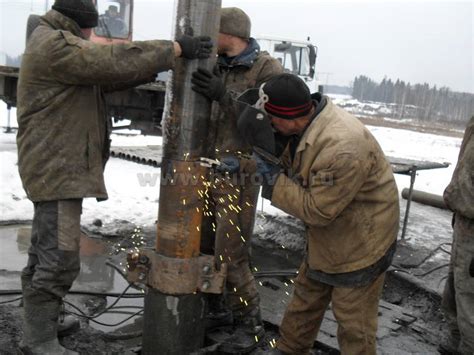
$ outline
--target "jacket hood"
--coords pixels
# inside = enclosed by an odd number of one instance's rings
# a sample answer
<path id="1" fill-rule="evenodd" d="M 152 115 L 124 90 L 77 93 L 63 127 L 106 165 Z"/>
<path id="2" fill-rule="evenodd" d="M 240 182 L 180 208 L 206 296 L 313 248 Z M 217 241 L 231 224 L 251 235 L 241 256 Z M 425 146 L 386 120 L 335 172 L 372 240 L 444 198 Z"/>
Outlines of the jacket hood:
<path id="1" fill-rule="evenodd" d="M 49 10 L 45 15 L 41 17 L 40 25 L 46 25 L 51 27 L 56 30 L 63 30 L 68 31 L 75 35 L 79 37 L 84 38 L 81 30 L 78 24 L 73 20 L 69 18 L 55 10 Z"/>
<path id="2" fill-rule="evenodd" d="M 246 49 L 239 55 L 235 57 L 229 62 L 227 56 L 218 56 L 218 62 L 219 66 L 227 67 L 244 66 L 251 68 L 253 64 L 260 51 L 260 47 L 258 43 L 254 38 L 250 38 L 249 43 Z"/>

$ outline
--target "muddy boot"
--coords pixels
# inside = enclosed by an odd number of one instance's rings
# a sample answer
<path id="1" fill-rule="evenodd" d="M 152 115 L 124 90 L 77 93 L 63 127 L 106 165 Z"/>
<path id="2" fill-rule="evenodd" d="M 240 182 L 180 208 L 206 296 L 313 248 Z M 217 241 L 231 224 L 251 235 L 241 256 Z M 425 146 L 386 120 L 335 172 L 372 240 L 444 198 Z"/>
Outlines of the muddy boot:
<path id="1" fill-rule="evenodd" d="M 71 315 L 64 314 L 64 307 L 65 306 L 61 305 L 60 315 L 58 320 L 57 335 L 59 337 L 65 337 L 75 333 L 80 329 L 80 323 L 78 319 Z M 31 289 L 32 281 L 31 277 L 23 275 L 21 278 L 22 290 L 26 290 L 26 292 Z M 23 307 L 24 302 L 23 297 L 20 303 L 20 307 Z"/>
<path id="2" fill-rule="evenodd" d="M 291 355 L 277 348 L 273 348 L 268 350 L 267 350 L 261 353 L 263 355 Z"/>
<path id="3" fill-rule="evenodd" d="M 234 317 L 234 326 L 233 333 L 221 343 L 220 349 L 224 352 L 233 354 L 248 353 L 255 349 L 260 344 L 264 337 L 265 333 L 259 307 L 241 318 L 237 317 Z"/>
<path id="4" fill-rule="evenodd" d="M 21 350 L 23 355 L 79 355 L 79 353 L 65 348 L 60 345 L 57 338 L 52 340 L 44 342 L 40 344 L 33 347 L 22 347 Z"/>
<path id="5" fill-rule="evenodd" d="M 57 334 L 60 338 L 68 336 L 77 332 L 80 328 L 80 324 L 79 320 L 75 317 L 71 315 L 64 315 L 59 318 L 58 323 Z"/>
<path id="6" fill-rule="evenodd" d="M 225 300 L 223 295 L 208 295 L 207 302 L 208 300 L 208 310 L 205 319 L 205 326 L 206 330 L 211 330 L 220 327 L 232 326 L 233 322 L 233 318 L 231 310 L 225 305 Z"/>
<path id="7" fill-rule="evenodd" d="M 20 348 L 24 355 L 78 355 L 78 353 L 68 350 L 60 345 L 57 338 L 58 324 L 58 319 L 60 307 L 60 300 L 52 295 L 46 293 L 32 288 L 31 285 L 23 285 L 23 309 L 24 313 L 23 326 L 23 339 Z"/>

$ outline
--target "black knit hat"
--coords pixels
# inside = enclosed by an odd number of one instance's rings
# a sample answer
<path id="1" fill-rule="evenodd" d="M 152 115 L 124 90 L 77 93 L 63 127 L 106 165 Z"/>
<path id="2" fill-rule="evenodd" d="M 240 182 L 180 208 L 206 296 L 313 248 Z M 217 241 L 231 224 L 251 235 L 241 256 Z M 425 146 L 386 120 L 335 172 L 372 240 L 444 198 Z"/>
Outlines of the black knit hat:
<path id="1" fill-rule="evenodd" d="M 274 116 L 286 119 L 293 119 L 307 115 L 311 110 L 313 106 L 313 103 L 309 89 L 303 80 L 295 75 L 285 73 L 272 77 L 262 88 L 264 94 L 269 97 L 264 106 L 267 113 Z"/>
<path id="2" fill-rule="evenodd" d="M 98 22 L 98 13 L 96 8 L 92 1 L 93 0 L 56 0 L 52 8 L 53 9 L 70 18 L 78 24 L 80 28 L 92 28 L 97 26 Z"/>

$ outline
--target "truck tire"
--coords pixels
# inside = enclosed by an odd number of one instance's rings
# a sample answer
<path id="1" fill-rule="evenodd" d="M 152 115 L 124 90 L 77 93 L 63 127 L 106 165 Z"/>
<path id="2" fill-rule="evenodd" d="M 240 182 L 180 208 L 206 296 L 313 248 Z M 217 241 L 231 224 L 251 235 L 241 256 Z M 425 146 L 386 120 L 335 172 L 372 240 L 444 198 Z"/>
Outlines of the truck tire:
<path id="1" fill-rule="evenodd" d="M 26 36 L 26 43 L 34 30 L 39 25 L 40 19 L 41 16 L 32 14 L 34 15 L 32 15 L 29 16 L 27 21 Z"/>

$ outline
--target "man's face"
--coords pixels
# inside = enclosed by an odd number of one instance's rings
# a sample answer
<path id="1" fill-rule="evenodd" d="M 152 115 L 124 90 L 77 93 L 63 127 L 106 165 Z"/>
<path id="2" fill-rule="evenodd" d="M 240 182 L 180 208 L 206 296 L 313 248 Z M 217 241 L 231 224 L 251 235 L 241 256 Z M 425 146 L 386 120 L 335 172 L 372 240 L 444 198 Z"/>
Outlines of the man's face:
<path id="1" fill-rule="evenodd" d="M 92 32 L 92 28 L 82 28 L 81 30 L 82 34 L 85 39 L 89 40 L 90 37 Z"/>
<path id="2" fill-rule="evenodd" d="M 295 124 L 295 120 L 290 120 L 281 118 L 268 114 L 269 119 L 270 118 L 272 126 L 280 133 L 285 136 L 289 136 L 291 135 L 298 134 L 299 133 Z"/>
<path id="3" fill-rule="evenodd" d="M 229 35 L 221 33 L 218 34 L 217 45 L 217 51 L 218 55 L 223 55 L 228 51 L 231 49 L 231 45 Z"/>

